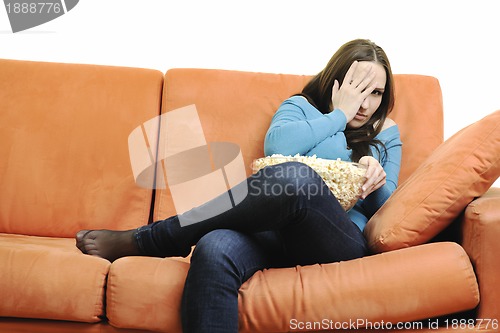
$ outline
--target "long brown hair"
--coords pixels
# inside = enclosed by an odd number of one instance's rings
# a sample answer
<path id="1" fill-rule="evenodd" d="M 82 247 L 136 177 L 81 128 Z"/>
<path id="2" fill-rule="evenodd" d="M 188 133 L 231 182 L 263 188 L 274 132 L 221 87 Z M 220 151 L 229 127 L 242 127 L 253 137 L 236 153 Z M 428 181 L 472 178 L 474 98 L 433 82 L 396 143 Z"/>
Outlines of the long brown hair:
<path id="1" fill-rule="evenodd" d="M 384 67 L 386 74 L 386 83 L 380 106 L 366 124 L 359 128 L 355 129 L 346 128 L 344 132 L 348 145 L 352 150 L 352 161 L 358 161 L 362 156 L 371 155 L 370 146 L 374 146 L 378 151 L 380 145 L 385 149 L 384 145 L 379 141 L 375 139 L 376 135 L 380 133 L 384 122 L 388 114 L 392 110 L 394 103 L 394 91 L 392 71 L 386 54 L 383 49 L 371 41 L 366 39 L 356 39 L 342 45 L 329 61 L 324 69 L 315 76 L 312 79 L 303 89 L 301 94 L 308 99 L 311 104 L 324 114 L 331 112 L 330 108 L 331 104 L 332 90 L 335 79 L 342 85 L 343 80 L 349 68 L 354 61 L 365 61 L 376 62 L 380 64 Z"/>

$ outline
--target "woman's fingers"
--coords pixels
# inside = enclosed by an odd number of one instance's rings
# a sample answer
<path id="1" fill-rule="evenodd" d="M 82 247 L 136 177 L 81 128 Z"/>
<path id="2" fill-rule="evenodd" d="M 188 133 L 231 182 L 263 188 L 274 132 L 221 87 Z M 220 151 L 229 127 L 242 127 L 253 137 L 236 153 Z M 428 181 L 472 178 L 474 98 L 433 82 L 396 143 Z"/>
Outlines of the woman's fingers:
<path id="1" fill-rule="evenodd" d="M 363 91 L 362 92 L 362 98 L 364 99 L 373 92 L 376 88 L 378 83 L 377 81 L 373 81 L 374 76 L 369 86 Z"/>
<path id="2" fill-rule="evenodd" d="M 339 90 L 339 82 L 336 80 L 335 79 L 334 84 L 332 88 L 332 102 L 333 100 L 334 99 L 336 95 Z"/>
<path id="3" fill-rule="evenodd" d="M 362 190 L 363 191 L 361 197 L 362 199 L 366 199 L 367 196 L 381 187 L 386 183 L 386 177 L 385 172 L 382 171 L 380 174 L 376 174 L 369 179 L 368 178 L 367 182 L 363 185 Z"/>
<path id="4" fill-rule="evenodd" d="M 345 115 L 348 123 L 354 118 L 364 100 L 368 97 L 376 87 L 376 82 L 374 82 L 376 75 L 375 70 L 370 62 L 364 62 L 360 63 L 356 61 L 351 64 L 351 65 L 347 72 L 341 85 L 336 79 L 332 88 L 332 98 L 331 98 L 333 109 L 337 108 L 341 110 Z"/>
<path id="5" fill-rule="evenodd" d="M 356 71 L 356 69 L 358 65 L 358 61 L 354 61 L 349 68 L 345 76 L 343 81 L 343 85 L 350 84 L 353 80 L 354 75 Z"/>
<path id="6" fill-rule="evenodd" d="M 353 74 L 352 78 L 348 82 L 350 86 L 360 91 L 364 91 L 368 85 L 372 82 L 375 76 L 375 72 L 371 63 L 368 62 L 361 65 L 356 66 L 356 70 Z"/>
<path id="7" fill-rule="evenodd" d="M 363 186 L 362 187 L 362 191 L 361 198 L 364 199 L 371 193 L 384 185 L 386 181 L 386 174 L 384 170 L 378 161 L 374 158 L 370 156 L 365 156 L 360 159 L 359 163 L 367 166 L 366 178 L 367 178 Z"/>

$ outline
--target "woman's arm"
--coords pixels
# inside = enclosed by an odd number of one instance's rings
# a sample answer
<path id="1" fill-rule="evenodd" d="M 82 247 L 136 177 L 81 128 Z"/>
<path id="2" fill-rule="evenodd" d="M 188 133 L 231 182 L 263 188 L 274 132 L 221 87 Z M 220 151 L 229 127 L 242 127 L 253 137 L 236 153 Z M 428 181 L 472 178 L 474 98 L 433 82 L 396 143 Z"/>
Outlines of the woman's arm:
<path id="1" fill-rule="evenodd" d="M 381 133 L 379 134 L 381 141 L 383 141 L 386 147 L 386 152 L 382 148 L 380 160 L 382 167 L 385 173 L 385 184 L 367 196 L 362 205 L 369 217 L 373 215 L 385 202 L 396 189 L 397 187 L 401 162 L 402 144 L 400 138 L 399 130 L 394 122 L 390 120 L 387 127 L 386 123 Z"/>
<path id="2" fill-rule="evenodd" d="M 343 132 L 346 126 L 346 119 L 344 114 L 339 110 L 335 110 L 327 114 L 323 114 L 315 108 L 303 97 L 295 96 L 283 102 L 273 117 L 270 127 L 265 137 L 264 148 L 264 152 L 266 156 L 274 154 L 293 155 L 297 154 L 305 155 L 326 140 L 332 140 L 328 144 L 347 146 Z"/>

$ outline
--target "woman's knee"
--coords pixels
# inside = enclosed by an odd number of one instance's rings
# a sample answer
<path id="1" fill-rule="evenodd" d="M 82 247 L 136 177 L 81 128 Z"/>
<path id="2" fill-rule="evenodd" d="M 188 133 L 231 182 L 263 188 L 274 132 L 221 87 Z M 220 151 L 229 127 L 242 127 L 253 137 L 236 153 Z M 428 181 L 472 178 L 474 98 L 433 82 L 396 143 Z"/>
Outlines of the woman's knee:
<path id="1" fill-rule="evenodd" d="M 269 266 L 269 256 L 261 245 L 255 239 L 252 235 L 248 235 L 237 231 L 225 229 L 218 229 L 208 233 L 200 239 L 196 246 L 191 259 L 191 266 L 190 270 L 201 272 L 205 275 L 213 274 L 219 276 L 230 276 L 237 279 L 241 283 L 250 277 L 255 271 Z"/>
<path id="2" fill-rule="evenodd" d="M 237 249 L 238 245 L 241 241 L 241 237 L 238 232 L 232 230 L 222 229 L 217 229 L 206 234 L 197 243 L 190 262 L 197 264 L 199 262 L 205 265 L 222 264 L 232 260 Z"/>

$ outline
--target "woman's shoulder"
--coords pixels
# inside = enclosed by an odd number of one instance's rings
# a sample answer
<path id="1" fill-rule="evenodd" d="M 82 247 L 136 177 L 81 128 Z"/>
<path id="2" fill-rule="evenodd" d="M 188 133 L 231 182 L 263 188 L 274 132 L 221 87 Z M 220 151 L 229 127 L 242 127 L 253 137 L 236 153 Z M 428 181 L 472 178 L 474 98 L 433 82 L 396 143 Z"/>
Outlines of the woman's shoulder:
<path id="1" fill-rule="evenodd" d="M 290 108 L 294 110 L 299 110 L 304 113 L 307 114 L 311 115 L 322 114 L 316 108 L 316 107 L 311 104 L 307 99 L 307 98 L 301 95 L 293 95 L 282 102 L 280 108 L 281 109 L 289 110 Z"/>
<path id="2" fill-rule="evenodd" d="M 396 122 L 390 118 L 386 118 L 386 119 L 379 134 L 375 137 L 378 139 L 384 142 L 393 141 L 393 140 L 400 141 L 400 134 L 399 129 Z"/>
<path id="3" fill-rule="evenodd" d="M 396 122 L 390 118 L 386 118 L 382 127 L 381 131 L 383 131 L 390 128 L 394 126 L 397 126 Z"/>
<path id="4" fill-rule="evenodd" d="M 283 101 L 283 103 L 288 103 L 297 105 L 301 106 L 306 105 L 310 105 L 310 104 L 306 98 L 304 96 L 300 95 L 294 95 L 290 97 Z"/>

